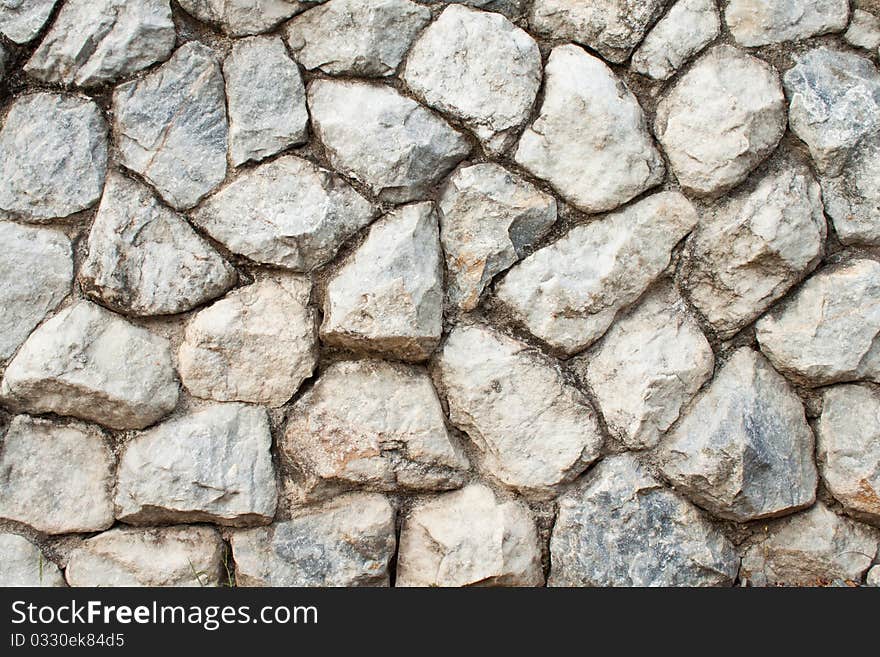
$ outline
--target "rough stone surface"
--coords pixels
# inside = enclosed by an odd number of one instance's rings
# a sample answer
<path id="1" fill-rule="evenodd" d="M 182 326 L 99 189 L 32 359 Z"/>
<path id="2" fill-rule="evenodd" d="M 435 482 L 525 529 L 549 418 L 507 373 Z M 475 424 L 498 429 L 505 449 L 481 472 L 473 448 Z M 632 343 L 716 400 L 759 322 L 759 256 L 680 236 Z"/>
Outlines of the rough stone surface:
<path id="1" fill-rule="evenodd" d="M 179 0 L 179 4 L 187 13 L 201 21 L 218 27 L 225 33 L 234 37 L 239 37 L 263 33 L 271 30 L 287 19 L 325 0 Z"/>
<path id="2" fill-rule="evenodd" d="M 521 16 L 525 10 L 529 0 L 437 0 L 435 1 L 444 4 L 450 4 L 455 3 L 488 11 L 498 12 L 512 18 L 517 18 Z M 435 0 L 418 0 L 426 4 L 430 3 L 434 4 Z"/>
<path id="3" fill-rule="evenodd" d="M 866 578 L 866 585 L 872 587 L 880 587 L 880 565 L 871 568 L 868 572 Z"/>
<path id="4" fill-rule="evenodd" d="M 749 47 L 760 46 L 804 39 L 812 36 L 845 30 L 849 21 L 849 0 L 730 0 L 725 9 L 725 20 L 735 40 L 742 45 Z"/>
<path id="5" fill-rule="evenodd" d="M 861 140 L 858 146 L 851 151 L 848 159 L 839 176 L 822 176 L 820 180 L 825 208 L 833 223 L 838 238 L 844 245 L 859 244 L 871 246 L 880 245 L 880 131 Z"/>
<path id="6" fill-rule="evenodd" d="M 48 19 L 57 3 L 57 0 L 3 0 L 0 4 L 0 33 L 16 43 L 22 44 L 32 40 L 38 35 Z"/>
<path id="7" fill-rule="evenodd" d="M 0 563 L 0 587 L 57 587 L 64 586 L 64 578 L 56 565 L 45 557 L 39 548 L 22 536 L 10 533 L 0 533 L 0 554 L 4 555 Z"/>
<path id="8" fill-rule="evenodd" d="M 880 45 L 880 18 L 869 12 L 859 9 L 855 9 L 852 14 L 852 18 L 849 26 L 844 35 L 844 39 L 851 45 L 871 51 L 877 50 Z"/>

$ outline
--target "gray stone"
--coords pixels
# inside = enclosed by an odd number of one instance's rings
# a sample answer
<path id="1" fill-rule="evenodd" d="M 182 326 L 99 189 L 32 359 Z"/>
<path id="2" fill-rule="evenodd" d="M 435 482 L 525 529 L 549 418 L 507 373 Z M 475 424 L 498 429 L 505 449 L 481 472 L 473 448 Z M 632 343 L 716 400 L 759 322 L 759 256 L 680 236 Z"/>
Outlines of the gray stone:
<path id="1" fill-rule="evenodd" d="M 0 32 L 15 43 L 22 44 L 30 41 L 39 34 L 57 4 L 57 0 L 0 0 Z"/>
<path id="2" fill-rule="evenodd" d="M 849 0 L 730 0 L 725 9 L 725 21 L 735 40 L 742 45 L 750 47 L 800 40 L 813 36 L 845 30 L 849 21 Z"/>
<path id="3" fill-rule="evenodd" d="M 880 587 L 880 565 L 871 568 L 868 572 L 866 578 L 866 586 L 875 587 Z"/>
<path id="4" fill-rule="evenodd" d="M 22 536 L 9 533 L 0 533 L 0 554 L 4 555 L 0 563 L 0 587 L 64 587 L 64 578 L 57 566 L 51 561 L 45 557 L 38 547 Z"/>
<path id="5" fill-rule="evenodd" d="M 877 50 L 880 45 L 880 18 L 869 12 L 859 9 L 855 9 L 852 13 L 852 18 L 848 28 L 843 37 L 850 45 L 872 51 Z"/>
<path id="6" fill-rule="evenodd" d="M 820 180 L 826 212 L 831 218 L 838 238 L 844 245 L 859 244 L 873 246 L 880 246 L 880 131 L 862 139 L 851 152 L 839 176 L 822 176 Z"/>
<path id="7" fill-rule="evenodd" d="M 525 10 L 529 0 L 418 0 L 419 2 L 435 4 L 438 2 L 441 4 L 452 4 L 453 2 L 483 10 L 497 12 L 505 15 L 512 19 L 521 17 Z"/>
<path id="8" fill-rule="evenodd" d="M 0 43 L 0 82 L 2 82 L 5 77 L 6 73 L 6 68 L 9 58 L 7 50 Z"/>
<path id="9" fill-rule="evenodd" d="M 325 0 L 178 0 L 181 7 L 189 14 L 201 21 L 218 27 L 225 33 L 234 37 L 241 37 L 270 31 L 289 18 Z"/>

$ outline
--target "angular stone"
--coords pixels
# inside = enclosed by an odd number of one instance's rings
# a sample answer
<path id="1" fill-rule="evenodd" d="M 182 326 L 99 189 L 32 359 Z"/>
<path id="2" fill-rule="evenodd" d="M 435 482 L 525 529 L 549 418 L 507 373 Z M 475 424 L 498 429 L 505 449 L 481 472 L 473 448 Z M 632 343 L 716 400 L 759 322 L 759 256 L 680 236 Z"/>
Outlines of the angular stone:
<path id="1" fill-rule="evenodd" d="M 742 45 L 750 47 L 800 40 L 813 36 L 845 30 L 849 20 L 849 0 L 730 0 L 725 9 L 725 21 L 735 40 Z"/>
<path id="2" fill-rule="evenodd" d="M 191 208 L 212 191 L 224 180 L 226 174 L 227 124 L 224 82 L 219 62 L 213 50 L 192 40 L 178 48 L 170 60 L 144 77 L 121 85 L 114 91 L 112 105 L 114 128 L 121 164 L 144 177 L 172 207 L 181 210 Z"/>
<path id="3" fill-rule="evenodd" d="M 613 209 L 661 182 L 665 173 L 663 160 L 648 131 L 643 112 L 636 98 L 603 62 L 573 44 L 553 48 L 545 69 L 545 94 L 538 118 L 522 135 L 515 156 L 517 162 L 536 176 L 547 181 L 566 199 L 585 212 L 599 212 Z"/>
<path id="4" fill-rule="evenodd" d="M 39 34 L 57 4 L 57 0 L 4 0 L 0 5 L 0 32 L 15 43 L 22 44 L 31 40 Z"/>
<path id="5" fill-rule="evenodd" d="M 0 533 L 0 554 L 4 555 L 0 563 L 0 587 L 64 587 L 64 578 L 56 565 L 44 556 L 39 548 L 22 536 L 9 533 Z"/>
<path id="6" fill-rule="evenodd" d="M 9 57 L 7 50 L 0 43 L 0 83 L 5 78 L 6 72 L 6 68 L 8 63 Z"/>
<path id="7" fill-rule="evenodd" d="M 866 578 L 866 586 L 875 587 L 880 587 L 880 565 L 871 568 L 868 572 Z"/>
<path id="8" fill-rule="evenodd" d="M 90 207 L 100 198 L 107 167 L 107 127 L 98 106 L 90 100 L 71 95 L 40 92 L 21 97 L 14 101 L 0 130 L 0 209 L 32 221 L 41 221 L 65 217 Z"/>
<path id="9" fill-rule="evenodd" d="M 496 287 L 496 296 L 530 332 L 559 352 L 570 355 L 585 349 L 603 335 L 620 311 L 638 299 L 649 286 L 669 265 L 673 248 L 698 222 L 697 214 L 685 197 L 678 192 L 661 192 L 599 220 L 573 228 L 560 240 L 535 252 L 515 266 Z"/>
<path id="10" fill-rule="evenodd" d="M 469 436 L 481 456 L 480 468 L 510 487 L 537 498 L 549 498 L 555 495 L 561 485 L 573 480 L 598 457 L 603 441 L 594 410 L 582 393 L 564 380 L 557 367 L 520 342 L 480 326 L 458 326 L 451 332 L 437 359 L 437 368 L 448 401 L 450 421 Z"/>
<path id="11" fill-rule="evenodd" d="M 116 496 L 117 518 L 131 524 L 145 524 L 187 522 L 212 522 L 223 525 L 244 526 L 269 522 L 275 514 L 277 495 L 271 452 L 271 437 L 267 414 L 264 408 L 235 403 L 214 404 L 164 423 L 127 441 L 120 458 Z"/>
<path id="12" fill-rule="evenodd" d="M 370 187 L 384 202 L 401 203 L 421 198 L 441 179 L 469 154 L 471 147 L 466 138 L 437 115 L 390 87 L 359 82 L 318 79 L 308 86 L 308 100 L 314 129 L 334 167 Z"/>
<path id="13" fill-rule="evenodd" d="M 487 486 L 474 484 L 459 491 L 448 493 L 416 506 L 404 522 L 401 534 L 396 586 L 407 587 L 514 586 L 541 586 L 544 582 L 541 560 L 541 551 L 536 526 L 527 506 L 519 502 L 499 500 Z"/>
<path id="14" fill-rule="evenodd" d="M 231 533 L 231 543 L 236 565 L 236 585 L 245 587 L 264 586 L 356 587 L 367 586 L 389 586 L 389 563 L 395 551 L 395 510 L 384 496 L 377 494 L 353 494 L 338 497 L 321 507 L 300 509 L 293 519 L 265 527 Z"/>
<path id="15" fill-rule="evenodd" d="M 321 326 L 321 339 L 330 344 L 346 348 L 389 354 L 401 359 L 417 361 L 428 358 L 440 339 L 442 328 L 443 294 L 443 273 L 436 212 L 431 202 L 402 206 L 374 224 L 364 242 L 328 284 L 324 304 L 324 320 Z"/>
<path id="16" fill-rule="evenodd" d="M 101 432 L 92 427 L 77 423 L 66 425 L 20 415 L 13 419 L 0 446 L 0 517 L 24 523 L 45 534 L 59 534 L 102 530 L 112 525 L 114 517 L 112 497 L 114 458 Z"/>
<path id="17" fill-rule="evenodd" d="M 844 245 L 857 244 L 875 246 L 880 245 L 880 131 L 862 139 L 851 152 L 839 176 L 822 176 L 820 180 L 826 212 L 831 217 L 838 238 Z"/>
<path id="18" fill-rule="evenodd" d="M 218 27 L 225 33 L 233 37 L 241 37 L 270 31 L 287 19 L 325 0 L 178 0 L 181 7 L 192 16 L 201 21 Z"/>
<path id="19" fill-rule="evenodd" d="M 178 352 L 179 370 L 183 384 L 194 396 L 222 401 L 239 401 L 279 407 L 291 398 L 305 379 L 311 376 L 316 363 L 317 342 L 315 312 L 308 304 L 311 292 L 311 281 L 306 277 L 278 272 L 260 276 L 254 284 L 240 288 L 196 315 L 187 324 L 184 339 Z"/>
<path id="20" fill-rule="evenodd" d="M 436 0 L 441 4 L 452 4 L 453 2 L 487 11 L 497 12 L 505 15 L 512 19 L 521 17 L 526 8 L 527 0 Z M 435 0 L 418 0 L 419 2 L 436 4 Z"/>
<path id="21" fill-rule="evenodd" d="M 152 424 L 171 411 L 176 405 L 179 392 L 168 341 L 92 303 L 81 301 L 62 310 L 34 331 L 7 367 L 0 388 L 0 396 L 7 407 L 19 412 L 69 415 L 117 429 L 138 429 Z"/>
<path id="22" fill-rule="evenodd" d="M 689 503 L 654 479 L 631 454 L 624 454 L 605 459 L 590 472 L 582 483 L 559 498 L 559 510 L 550 543 L 551 569 L 548 582 L 550 586 L 730 586 L 738 573 L 739 559 L 730 542 Z"/>
<path id="23" fill-rule="evenodd" d="M 737 185 L 775 149 L 786 128 L 785 99 L 777 72 L 768 63 L 726 45 L 713 48 L 700 58 L 661 100 L 658 104 L 654 127 L 658 139 L 665 150 L 677 179 L 684 189 L 700 195 L 717 195 Z"/>
<path id="24" fill-rule="evenodd" d="M 88 238 L 88 255 L 80 268 L 79 279 L 84 291 L 92 298 L 115 310 L 140 315 L 158 315 L 184 312 L 222 294 L 236 283 L 237 276 L 234 268 L 228 263 L 190 227 L 185 218 L 161 204 L 148 187 L 112 171 L 106 182 L 102 199 Z"/>
<path id="25" fill-rule="evenodd" d="M 844 39 L 851 45 L 857 47 L 873 51 L 877 50 L 880 45 L 880 18 L 869 12 L 858 9 L 854 9 L 852 13 L 852 18 L 849 26 L 844 35 Z"/>
<path id="26" fill-rule="evenodd" d="M 290 155 L 260 165 L 244 172 L 235 180 L 202 204 L 192 215 L 193 221 L 230 250 L 261 263 L 275 265 L 298 271 L 308 271 L 327 263 L 347 239 L 370 222 L 374 215 L 371 204 L 340 177 L 301 158 Z"/>

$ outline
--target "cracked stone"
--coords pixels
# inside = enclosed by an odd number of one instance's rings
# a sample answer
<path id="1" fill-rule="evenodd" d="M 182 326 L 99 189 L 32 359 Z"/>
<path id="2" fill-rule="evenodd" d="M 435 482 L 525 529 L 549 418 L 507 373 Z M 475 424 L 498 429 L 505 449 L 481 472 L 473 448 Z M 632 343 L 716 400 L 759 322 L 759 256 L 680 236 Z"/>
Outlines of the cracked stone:
<path id="1" fill-rule="evenodd" d="M 849 21 L 849 0 L 730 0 L 725 10 L 725 20 L 735 40 L 742 45 L 752 47 L 805 39 L 810 37 L 845 30 Z"/>
<path id="2" fill-rule="evenodd" d="M 880 132 L 862 139 L 851 152 L 839 176 L 822 176 L 820 180 L 826 212 L 831 217 L 837 236 L 841 243 L 846 245 L 857 244 L 872 246 L 880 245 Z"/>
<path id="3" fill-rule="evenodd" d="M 292 0 L 178 0 L 183 10 L 200 21 L 217 26 L 225 33 L 233 37 L 247 36 L 270 31 L 289 18 L 325 0 L 306 0 L 302 1 Z"/>
<path id="4" fill-rule="evenodd" d="M 3 0 L 0 4 L 0 32 L 12 41 L 19 44 L 27 43 L 36 37 L 40 32 L 52 13 L 58 0 Z"/>
<path id="5" fill-rule="evenodd" d="M 436 0 L 441 4 L 450 4 L 455 3 L 488 11 L 498 12 L 507 16 L 512 19 L 521 17 L 526 9 L 527 0 Z M 434 3 L 434 0 L 418 0 L 419 2 L 428 3 Z"/>
<path id="6" fill-rule="evenodd" d="M 12 587 L 64 587 L 64 578 L 57 566 L 44 556 L 40 548 L 21 535 L 9 533 L 0 533 L 0 554 L 4 555 L 0 563 L 0 586 L 5 588 Z"/>

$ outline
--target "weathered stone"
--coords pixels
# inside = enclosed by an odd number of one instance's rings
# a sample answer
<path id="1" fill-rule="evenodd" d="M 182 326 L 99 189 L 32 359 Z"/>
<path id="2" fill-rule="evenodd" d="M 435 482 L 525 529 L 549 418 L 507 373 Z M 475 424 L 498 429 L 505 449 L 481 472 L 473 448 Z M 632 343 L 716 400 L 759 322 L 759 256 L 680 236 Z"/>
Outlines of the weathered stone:
<path id="1" fill-rule="evenodd" d="M 869 12 L 859 9 L 855 9 L 852 14 L 852 18 L 849 26 L 844 35 L 844 39 L 851 45 L 871 51 L 877 50 L 880 45 L 880 18 Z"/>
<path id="2" fill-rule="evenodd" d="M 562 239 L 534 253 L 512 268 L 496 288 L 497 297 L 529 331 L 555 349 L 569 356 L 586 348 L 604 334 L 620 311 L 638 299 L 648 287 L 669 265 L 673 248 L 698 222 L 697 214 L 685 197 L 678 192 L 661 192 L 599 220 L 573 228 Z"/>
<path id="3" fill-rule="evenodd" d="M 735 40 L 742 45 L 750 47 L 793 41 L 831 32 L 838 32 L 846 29 L 849 19 L 849 0 L 730 0 L 725 9 L 725 20 Z"/>
<path id="4" fill-rule="evenodd" d="M 117 429 L 136 429 L 152 424 L 171 411 L 176 405 L 179 393 L 168 341 L 92 303 L 81 301 L 62 310 L 33 332 L 7 367 L 0 388 L 0 396 L 9 408 L 22 412 L 68 415 L 95 422 Z"/>
<path id="5" fill-rule="evenodd" d="M 839 176 L 822 176 L 820 180 L 826 212 L 832 219 L 837 236 L 844 245 L 859 244 L 874 246 L 880 245 L 880 131 L 870 136 L 863 138 L 851 152 Z"/>
<path id="6" fill-rule="evenodd" d="M 8 63 L 9 57 L 7 50 L 0 43 L 0 82 L 2 82 L 5 77 L 6 73 L 6 68 Z"/>
<path id="7" fill-rule="evenodd" d="M 0 554 L 4 555 L 0 563 L 0 587 L 64 587 L 64 578 L 56 565 L 44 556 L 39 548 L 22 536 L 9 533 L 0 533 Z"/>
<path id="8" fill-rule="evenodd" d="M 880 587 L 880 565 L 871 568 L 868 572 L 866 578 L 866 585 L 872 587 Z"/>
<path id="9" fill-rule="evenodd" d="M 522 16 L 527 4 L 527 0 L 436 0 L 438 2 L 442 4 L 450 4 L 454 2 L 460 4 L 488 11 L 492 11 L 500 13 L 512 18 L 518 18 Z M 418 0 L 419 2 L 435 4 L 435 0 Z"/>
<path id="10" fill-rule="evenodd" d="M 189 14 L 201 21 L 218 27 L 225 33 L 234 37 L 241 37 L 270 31 L 289 18 L 325 0 L 178 0 L 181 7 Z"/>
<path id="11" fill-rule="evenodd" d="M 369 186 L 382 200 L 393 203 L 402 203 L 420 198 L 470 153 L 471 147 L 466 138 L 438 116 L 392 88 L 360 82 L 325 80 L 315 80 L 308 86 L 308 99 L 314 130 L 326 149 L 331 163 L 334 167 Z"/>
<path id="12" fill-rule="evenodd" d="M 57 0 L 3 0 L 0 4 L 0 33 L 16 43 L 22 44 L 31 40 L 39 34 L 57 4 Z"/>
<path id="13" fill-rule="evenodd" d="M 538 118 L 523 134 L 515 154 L 516 161 L 536 176 L 547 181 L 566 199 L 585 212 L 598 212 L 613 209 L 661 182 L 665 172 L 663 161 L 648 131 L 643 112 L 636 98 L 603 62 L 573 44 L 553 48 L 546 66 L 545 94 Z"/>
<path id="14" fill-rule="evenodd" d="M 401 587 L 518 586 L 541 586 L 544 580 L 541 564 L 541 550 L 534 520 L 525 504 L 513 501 L 500 501 L 485 485 L 473 484 L 460 491 L 445 494 L 415 507 L 404 522 L 401 535 L 396 585 Z"/>
<path id="15" fill-rule="evenodd" d="M 703 518 L 696 508 L 673 492 L 665 488 L 644 469 L 632 455 L 626 454 L 605 459 L 588 474 L 584 481 L 559 499 L 559 510 L 550 542 L 551 566 L 548 584 L 555 586 L 730 586 L 737 575 L 739 560 L 733 547 L 723 535 Z"/>

